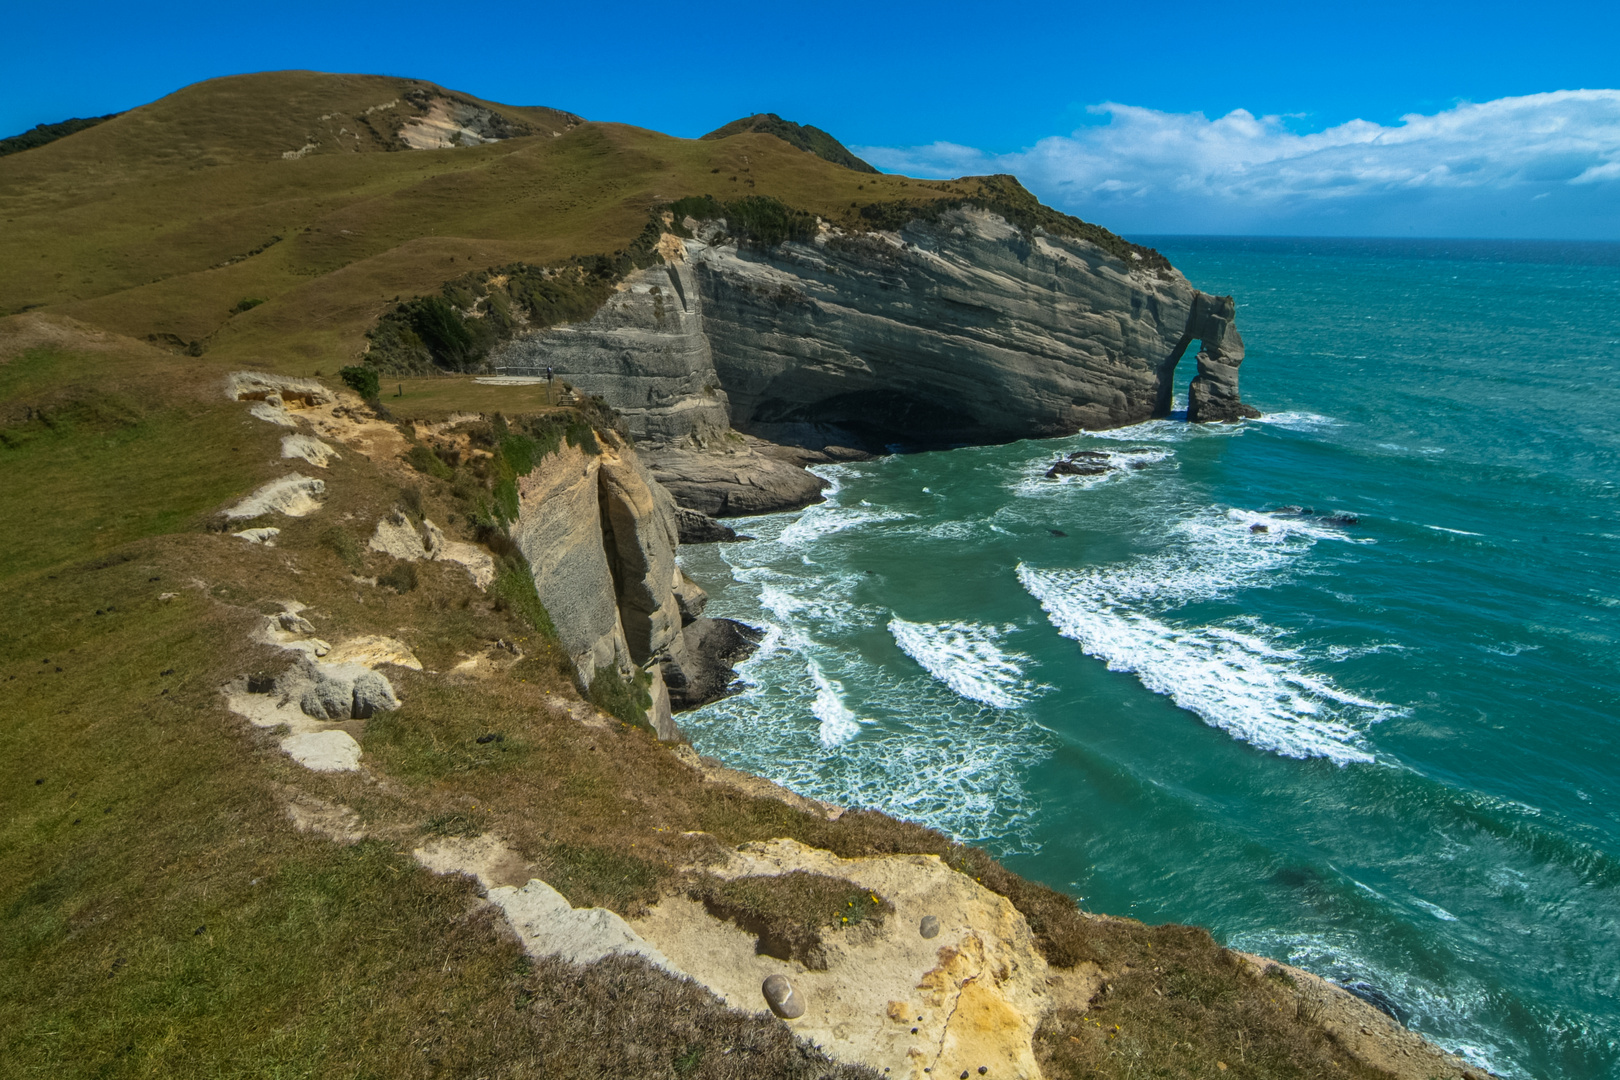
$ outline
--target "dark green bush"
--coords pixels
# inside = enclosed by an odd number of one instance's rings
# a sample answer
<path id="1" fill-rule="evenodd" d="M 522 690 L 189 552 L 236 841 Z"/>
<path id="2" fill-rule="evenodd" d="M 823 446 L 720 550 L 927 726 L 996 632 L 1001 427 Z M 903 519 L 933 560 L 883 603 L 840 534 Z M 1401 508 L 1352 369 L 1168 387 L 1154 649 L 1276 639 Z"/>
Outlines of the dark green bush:
<path id="1" fill-rule="evenodd" d="M 729 233 L 740 240 L 761 247 L 774 247 L 787 240 L 803 242 L 813 238 L 817 231 L 817 218 L 813 213 L 793 208 L 769 196 L 748 196 L 723 204 L 710 195 L 681 198 L 667 207 L 677 223 L 688 216 L 700 220 L 724 219 Z"/>
<path id="2" fill-rule="evenodd" d="M 439 294 L 405 301 L 383 316 L 368 334 L 371 343 L 366 362 L 386 372 L 426 373 L 436 369 L 459 371 L 480 370 L 495 347 L 518 332 L 585 320 L 595 313 L 626 274 L 662 261 L 657 249 L 663 230 L 661 220 L 652 217 L 628 247 L 612 253 L 576 257 L 566 263 L 549 267 L 520 263 L 473 272 L 444 283 Z"/>
<path id="3" fill-rule="evenodd" d="M 378 581 L 379 586 L 390 587 L 400 594 L 414 590 L 419 584 L 417 568 L 413 562 L 398 562 L 394 567 L 384 574 L 379 576 Z"/>
<path id="4" fill-rule="evenodd" d="M 378 371 L 374 368 L 366 365 L 354 365 L 340 369 L 339 374 L 344 383 L 365 400 L 370 401 L 377 399 L 380 393 L 380 384 Z"/>
<path id="5" fill-rule="evenodd" d="M 266 302 L 264 298 L 249 297 L 241 299 L 231 310 L 232 315 L 239 314 L 249 310 Z"/>
<path id="6" fill-rule="evenodd" d="M 501 603 L 548 640 L 556 640 L 557 633 L 548 612 L 537 595 L 530 567 L 519 552 L 514 551 L 500 559 L 499 571 L 490 588 Z"/>
<path id="7" fill-rule="evenodd" d="M 650 692 L 651 676 L 638 668 L 629 679 L 621 676 L 617 667 L 597 667 L 589 691 L 589 699 L 596 707 L 630 725 L 650 731 L 646 713 L 653 703 Z"/>
<path id="8" fill-rule="evenodd" d="M 406 456 L 406 460 L 418 471 L 439 479 L 450 480 L 454 472 L 437 454 L 432 448 L 421 444 L 411 447 Z"/>

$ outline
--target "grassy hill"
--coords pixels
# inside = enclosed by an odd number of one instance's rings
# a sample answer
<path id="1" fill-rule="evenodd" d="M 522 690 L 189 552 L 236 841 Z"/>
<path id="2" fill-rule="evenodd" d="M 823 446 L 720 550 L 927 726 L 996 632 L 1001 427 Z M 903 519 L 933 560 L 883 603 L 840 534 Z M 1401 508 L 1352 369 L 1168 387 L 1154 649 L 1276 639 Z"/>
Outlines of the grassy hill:
<path id="1" fill-rule="evenodd" d="M 507 107 L 455 95 L 532 126 L 536 133 L 471 148 L 391 152 L 385 136 L 413 90 L 450 93 L 413 80 L 291 72 L 234 77 L 202 83 L 36 149 L 0 159 L 0 195 L 10 256 L 0 266 L 0 314 L 45 310 L 165 347 L 192 349 L 225 367 L 247 365 L 306 374 L 352 362 L 364 348 L 364 333 L 397 297 L 427 294 L 467 270 L 518 262 L 545 263 L 624 248 L 644 228 L 650 207 L 686 196 L 766 194 L 830 218 L 851 217 L 858 205 L 899 199 L 926 200 L 972 193 L 976 183 L 933 182 L 857 173 L 802 151 L 773 135 L 749 131 L 718 139 L 684 140 L 621 124 L 580 121 L 552 109 Z M 376 130 L 345 142 L 328 131 L 361 128 L 364 119 Z M 282 158 L 315 140 L 321 146 L 299 159 Z M 397 99 L 394 109 L 366 116 L 365 110 Z M 238 313 L 244 299 L 265 301 Z"/>

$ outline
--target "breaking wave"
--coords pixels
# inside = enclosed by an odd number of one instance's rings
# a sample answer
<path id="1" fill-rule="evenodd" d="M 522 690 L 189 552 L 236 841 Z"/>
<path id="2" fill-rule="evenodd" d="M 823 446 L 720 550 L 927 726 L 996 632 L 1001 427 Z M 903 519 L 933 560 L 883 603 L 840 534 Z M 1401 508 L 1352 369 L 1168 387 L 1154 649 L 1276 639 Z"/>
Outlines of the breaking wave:
<path id="1" fill-rule="evenodd" d="M 1270 583 L 1274 574 L 1320 540 L 1353 542 L 1342 530 L 1297 516 L 1233 510 L 1209 512 L 1180 522 L 1171 531 L 1172 544 L 1166 551 L 1128 563 L 1076 569 L 1039 569 L 1020 563 L 1016 570 L 1021 584 L 1041 605 L 1052 625 L 1114 671 L 1134 673 L 1144 686 L 1200 716 L 1207 723 L 1261 749 L 1292 758 L 1325 757 L 1341 765 L 1375 760 L 1364 740 L 1364 726 L 1383 718 L 1391 706 L 1339 690 L 1327 677 L 1311 672 L 1302 653 L 1281 643 L 1281 633 L 1260 623 L 1235 619 L 1209 625 L 1177 625 L 1167 613 L 1183 605 Z"/>
<path id="2" fill-rule="evenodd" d="M 1016 628 L 1009 626 L 1000 628 L 974 623 L 914 623 L 895 617 L 889 621 L 888 628 L 898 646 L 933 676 L 963 698 L 1001 709 L 1013 709 L 1028 699 L 1031 689 L 1020 666 L 1029 659 L 1021 654 L 1005 652 L 997 645 L 1001 638 Z"/>

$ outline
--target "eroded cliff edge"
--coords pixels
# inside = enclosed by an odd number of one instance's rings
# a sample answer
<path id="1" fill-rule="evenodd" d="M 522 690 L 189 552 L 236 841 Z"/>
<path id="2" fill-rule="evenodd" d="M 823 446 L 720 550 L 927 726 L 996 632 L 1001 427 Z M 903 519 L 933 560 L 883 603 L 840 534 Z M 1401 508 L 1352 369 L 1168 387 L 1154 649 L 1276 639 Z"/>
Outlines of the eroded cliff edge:
<path id="1" fill-rule="evenodd" d="M 595 317 L 582 324 L 516 339 L 492 358 L 497 369 L 513 373 L 553 371 L 618 409 L 679 502 L 718 516 L 803 505 L 816 495 L 795 466 L 867 452 L 1001 442 L 1122 426 L 1171 414 L 1176 368 L 1192 349 L 1198 366 L 1187 404 L 1191 422 L 1226 422 L 1259 415 L 1239 397 L 1238 372 L 1245 353 L 1232 298 L 1201 293 L 1176 270 L 1078 238 L 1019 226 L 994 211 L 966 205 L 886 231 L 851 232 L 820 222 L 813 236 L 765 246 L 731 237 L 725 219 L 668 221 L 688 238 L 667 234 L 659 247 L 665 264 L 634 272 Z M 800 451 L 775 454 L 737 433 Z"/>

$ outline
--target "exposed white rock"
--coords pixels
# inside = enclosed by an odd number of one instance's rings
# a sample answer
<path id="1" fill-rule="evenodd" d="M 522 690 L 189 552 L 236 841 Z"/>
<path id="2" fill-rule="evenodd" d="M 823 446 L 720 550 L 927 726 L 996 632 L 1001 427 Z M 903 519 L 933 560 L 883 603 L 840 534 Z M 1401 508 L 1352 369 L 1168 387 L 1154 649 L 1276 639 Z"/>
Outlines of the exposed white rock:
<path id="1" fill-rule="evenodd" d="M 460 873 L 476 879 L 491 903 L 498 906 L 532 957 L 558 957 L 574 963 L 589 964 L 613 955 L 637 955 L 673 974 L 682 975 L 659 951 L 632 930 L 620 916 L 604 908 L 573 908 L 564 896 L 540 879 L 531 878 L 521 887 L 497 884 L 525 871 L 522 861 L 494 836 L 484 835 L 475 838 L 436 840 L 412 851 L 414 858 L 423 866 L 439 874 Z"/>
<path id="2" fill-rule="evenodd" d="M 380 711 L 394 711 L 401 704 L 387 678 L 360 663 L 325 663 L 307 659 L 277 681 L 277 691 L 289 700 L 296 700 L 303 713 L 320 720 L 366 719 Z"/>
<path id="3" fill-rule="evenodd" d="M 680 895 L 665 898 L 629 925 L 681 969 L 738 1009 L 764 1011 L 763 980 L 774 974 L 785 974 L 804 1003 L 804 1014 L 791 1022 L 795 1032 L 844 1062 L 863 1062 L 894 1076 L 924 1080 L 987 1069 L 987 1076 L 1039 1078 L 1032 1042 L 1035 1029 L 1060 992 L 1068 1002 L 1089 1000 L 1096 972 L 1053 972 L 1039 953 L 1026 921 L 1010 902 L 931 856 L 897 855 L 846 860 L 790 839 L 746 845 L 714 872 L 726 877 L 782 874 L 800 870 L 844 878 L 889 901 L 896 909 L 880 929 L 864 927 L 822 934 L 828 965 L 824 972 L 756 953 L 756 936 L 709 915 L 702 904 Z M 923 915 L 939 916 L 939 935 L 929 940 L 918 932 Z"/>
<path id="4" fill-rule="evenodd" d="M 306 408 L 335 401 L 334 393 L 316 380 L 262 373 L 242 371 L 230 374 L 226 379 L 226 394 L 232 400 L 249 400 L 264 401 L 273 397 L 284 403 L 294 403 Z"/>
<path id="5" fill-rule="evenodd" d="M 250 406 L 249 413 L 254 417 L 279 426 L 292 428 L 297 426 L 297 421 L 278 398 L 273 400 L 259 401 Z"/>
<path id="6" fill-rule="evenodd" d="M 358 771 L 361 753 L 358 743 L 344 731 L 320 723 L 302 710 L 296 699 L 289 699 L 276 691 L 266 694 L 248 692 L 245 680 L 238 680 L 225 688 L 226 704 L 229 709 L 255 726 L 266 729 L 286 728 L 289 733 L 279 743 L 281 749 L 303 765 L 317 771 Z"/>
<path id="7" fill-rule="evenodd" d="M 574 963 L 589 964 L 616 954 L 639 955 L 654 965 L 677 975 L 682 973 L 662 953 L 638 934 L 618 914 L 603 908 L 574 909 L 564 896 L 542 880 L 533 879 L 521 888 L 506 886 L 488 889 L 488 899 L 500 908 L 523 942 L 525 950 L 534 956 L 555 956 Z"/>
<path id="8" fill-rule="evenodd" d="M 265 527 L 244 530 L 231 534 L 254 544 L 263 544 L 267 546 L 274 546 L 274 538 L 282 531 L 275 527 Z"/>
<path id="9" fill-rule="evenodd" d="M 408 668 L 419 671 L 423 670 L 423 666 L 408 646 L 395 638 L 379 635 L 365 635 L 344 641 L 332 649 L 326 658 L 328 663 L 339 664 L 356 663 L 372 668 L 386 664 Z"/>
<path id="10" fill-rule="evenodd" d="M 326 490 L 324 481 L 293 473 L 263 485 L 239 503 L 223 512 L 225 517 L 235 520 L 252 518 L 275 512 L 292 517 L 302 517 L 318 510 L 321 504 L 318 498 Z"/>
<path id="11" fill-rule="evenodd" d="M 392 515 L 379 521 L 368 546 L 373 550 L 404 561 L 420 561 L 427 558 L 428 554 L 421 535 L 403 512 L 396 509 Z"/>
<path id="12" fill-rule="evenodd" d="M 283 437 L 281 443 L 281 455 L 283 459 L 300 458 L 318 467 L 325 468 L 332 459 L 342 458 L 334 448 L 318 439 L 311 436 L 299 434 L 290 434 Z"/>
<path id="13" fill-rule="evenodd" d="M 281 741 L 281 748 L 296 761 L 314 772 L 358 771 L 362 748 L 348 733 L 339 729 L 333 729 L 289 736 Z"/>
<path id="14" fill-rule="evenodd" d="M 493 557 L 488 551 L 477 545 L 447 539 L 440 528 L 425 518 L 419 531 L 403 512 L 396 510 L 391 516 L 380 520 L 368 546 L 374 550 L 404 561 L 430 560 L 452 562 L 462 566 L 479 589 L 486 589 L 494 578 L 495 566 Z"/>

